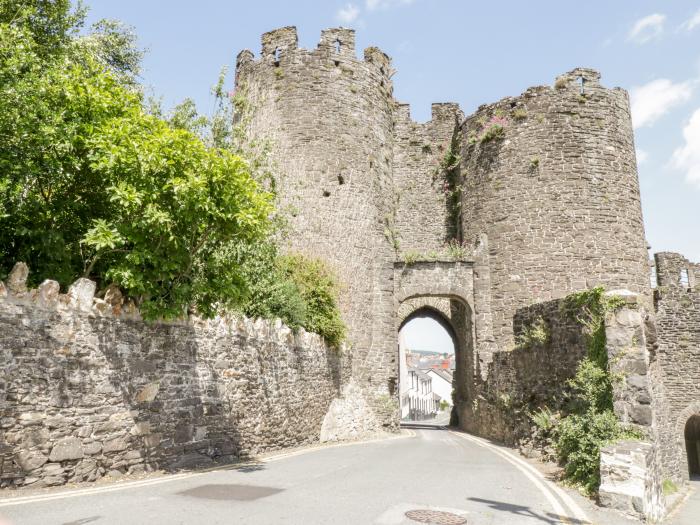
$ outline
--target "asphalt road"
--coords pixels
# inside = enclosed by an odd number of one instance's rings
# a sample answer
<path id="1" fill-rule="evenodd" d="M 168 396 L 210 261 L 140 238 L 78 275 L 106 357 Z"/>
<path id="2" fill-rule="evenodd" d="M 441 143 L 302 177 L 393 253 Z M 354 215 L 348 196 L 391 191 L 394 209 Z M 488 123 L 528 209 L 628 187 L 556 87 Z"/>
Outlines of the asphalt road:
<path id="1" fill-rule="evenodd" d="M 470 436 L 437 428 L 415 426 L 399 438 L 319 449 L 270 459 L 256 464 L 202 473 L 191 473 L 145 481 L 93 488 L 88 491 L 57 492 L 13 501 L 0 500 L 0 520 L 12 525 L 193 524 L 417 524 L 406 517 L 406 512 L 417 509 L 447 512 L 467 519 L 467 524 L 530 524 L 583 523 L 586 517 L 574 502 L 515 455 Z"/>

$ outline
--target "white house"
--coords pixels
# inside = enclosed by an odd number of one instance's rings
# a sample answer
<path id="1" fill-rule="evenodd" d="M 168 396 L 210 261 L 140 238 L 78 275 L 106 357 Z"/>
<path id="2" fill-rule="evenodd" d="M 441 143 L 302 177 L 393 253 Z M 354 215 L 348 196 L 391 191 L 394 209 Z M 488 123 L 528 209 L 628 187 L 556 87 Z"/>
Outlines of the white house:
<path id="1" fill-rule="evenodd" d="M 452 394 L 453 388 L 453 375 L 451 371 L 446 369 L 431 369 L 424 372 L 432 379 L 432 389 L 441 399 L 447 401 L 451 407 L 453 404 Z"/>
<path id="2" fill-rule="evenodd" d="M 406 359 L 406 348 L 403 336 L 400 332 L 399 337 L 399 390 L 401 410 L 401 418 L 416 420 L 432 418 L 436 416 L 439 409 L 440 396 L 433 391 L 432 378 L 419 369 L 408 366 Z M 450 387 L 450 400 L 451 398 L 451 385 Z"/>

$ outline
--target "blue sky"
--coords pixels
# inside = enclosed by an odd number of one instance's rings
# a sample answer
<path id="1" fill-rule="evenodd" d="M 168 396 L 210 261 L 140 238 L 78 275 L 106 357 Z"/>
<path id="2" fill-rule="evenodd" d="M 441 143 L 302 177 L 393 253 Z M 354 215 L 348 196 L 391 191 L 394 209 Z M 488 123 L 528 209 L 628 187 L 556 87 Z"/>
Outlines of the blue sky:
<path id="1" fill-rule="evenodd" d="M 135 27 L 147 52 L 143 82 L 169 106 L 190 96 L 204 113 L 211 110 L 210 88 L 224 64 L 233 69 L 236 53 L 246 47 L 258 54 L 260 33 L 286 25 L 298 26 L 301 47 L 315 47 L 322 29 L 340 25 L 357 28 L 357 50 L 374 44 L 392 56 L 397 73 L 394 78 L 396 99 L 410 103 L 415 120 L 428 120 L 431 102 L 457 101 L 468 114 L 484 103 L 519 94 L 531 85 L 552 84 L 556 76 L 577 66 L 592 67 L 601 71 L 603 85 L 624 87 L 631 92 L 646 231 L 653 251 L 677 251 L 700 262 L 700 21 L 700 1 L 590 0 L 583 2 L 560 1 L 521 1 L 479 2 L 452 0 L 259 1 L 171 0 L 86 0 L 91 9 L 90 20 L 115 17 Z"/>
<path id="2" fill-rule="evenodd" d="M 414 350 L 425 350 L 436 351 L 446 353 L 454 353 L 454 344 L 448 332 L 436 321 L 429 317 L 417 317 L 410 320 L 401 330 L 407 349 Z"/>

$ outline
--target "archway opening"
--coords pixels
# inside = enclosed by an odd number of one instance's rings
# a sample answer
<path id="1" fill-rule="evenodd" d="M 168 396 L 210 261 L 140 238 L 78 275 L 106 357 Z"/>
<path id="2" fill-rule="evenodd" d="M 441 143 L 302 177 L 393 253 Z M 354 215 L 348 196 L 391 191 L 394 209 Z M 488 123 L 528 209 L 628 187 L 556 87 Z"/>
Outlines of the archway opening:
<path id="1" fill-rule="evenodd" d="M 448 424 L 453 404 L 453 387 L 456 368 L 456 338 L 450 322 L 439 311 L 425 306 L 414 312 L 405 319 L 399 328 L 399 396 L 402 421 L 432 421 L 438 424 Z"/>
<path id="2" fill-rule="evenodd" d="M 686 423 L 684 433 L 686 448 L 689 474 L 691 478 L 700 476 L 700 415 L 697 414 L 690 417 Z"/>

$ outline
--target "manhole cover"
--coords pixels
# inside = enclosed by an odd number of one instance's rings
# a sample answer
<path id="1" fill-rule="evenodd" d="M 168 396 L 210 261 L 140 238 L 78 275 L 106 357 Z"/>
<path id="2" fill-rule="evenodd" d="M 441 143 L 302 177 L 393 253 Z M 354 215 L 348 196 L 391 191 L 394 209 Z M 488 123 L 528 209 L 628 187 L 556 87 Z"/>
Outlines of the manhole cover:
<path id="1" fill-rule="evenodd" d="M 416 522 L 437 525 L 462 525 L 467 523 L 467 519 L 462 516 L 448 512 L 431 510 L 422 510 L 410 510 L 405 513 L 406 517 Z"/>

